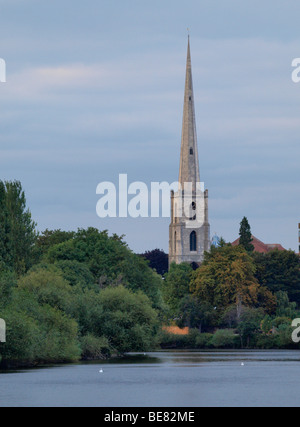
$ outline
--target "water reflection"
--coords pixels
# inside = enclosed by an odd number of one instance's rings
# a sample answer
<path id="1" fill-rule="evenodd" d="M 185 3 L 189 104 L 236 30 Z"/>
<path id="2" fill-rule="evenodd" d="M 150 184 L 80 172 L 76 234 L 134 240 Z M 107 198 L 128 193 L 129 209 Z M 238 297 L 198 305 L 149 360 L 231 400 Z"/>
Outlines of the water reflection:
<path id="1" fill-rule="evenodd" d="M 199 365 L 209 363 L 218 363 L 222 362 L 231 363 L 229 362 L 235 363 L 239 362 L 243 363 L 248 362 L 300 362 L 300 351 L 296 350 L 286 351 L 287 350 L 277 351 L 272 350 L 268 351 L 244 350 L 231 351 L 233 350 L 223 351 L 183 351 L 173 351 L 151 352 L 146 354 L 142 353 L 131 353 L 126 355 L 123 359 L 111 361 L 108 363 L 140 364 L 138 363 L 147 364 L 176 364 Z"/>

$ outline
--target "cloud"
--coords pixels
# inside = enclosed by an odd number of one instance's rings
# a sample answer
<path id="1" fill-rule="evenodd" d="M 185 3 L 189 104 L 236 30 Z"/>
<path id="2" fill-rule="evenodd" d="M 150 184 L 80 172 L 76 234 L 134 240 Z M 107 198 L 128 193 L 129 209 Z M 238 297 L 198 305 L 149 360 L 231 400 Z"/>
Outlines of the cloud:
<path id="1" fill-rule="evenodd" d="M 233 240 L 240 217 L 247 213 L 258 231 L 265 230 L 266 237 L 274 231 L 279 235 L 280 225 L 291 234 L 285 238 L 288 246 L 294 245 L 293 225 L 300 207 L 298 170 L 300 122 L 298 117 L 300 84 L 296 86 L 291 80 L 291 60 L 299 55 L 299 41 L 295 30 L 289 35 L 279 35 L 275 19 L 270 28 L 263 28 L 262 17 L 277 17 L 278 11 L 261 4 L 259 15 L 253 4 L 239 6 L 236 1 L 220 6 L 224 13 L 221 20 L 210 7 L 199 6 L 197 1 L 185 6 L 176 1 L 171 4 L 177 28 L 169 20 L 162 29 L 157 30 L 168 10 L 165 5 L 147 6 L 134 1 L 131 8 L 119 2 L 117 12 L 109 1 L 99 4 L 92 2 L 95 13 L 75 4 L 67 20 L 60 16 L 54 21 L 60 7 L 56 0 L 46 7 L 35 1 L 34 18 L 25 12 L 25 20 L 16 4 L 4 8 L 15 18 L 9 23 L 3 23 L 3 31 L 8 34 L 3 41 L 3 53 L 8 65 L 8 82 L 0 87 L 0 165 L 2 178 L 22 178 L 33 211 L 39 224 L 50 228 L 59 223 L 62 228 L 89 223 L 101 225 L 94 216 L 96 184 L 101 180 L 115 180 L 122 171 L 129 173 L 130 179 L 146 181 L 157 180 L 174 181 L 178 176 L 186 50 L 186 42 L 177 26 L 184 20 L 197 22 L 192 33 L 192 56 L 201 174 L 210 191 L 210 215 L 213 229 Z M 133 247 L 140 251 L 156 246 L 167 248 L 168 244 L 166 222 L 153 222 L 153 231 L 148 233 L 149 223 L 140 222 L 136 229 L 131 222 L 108 222 L 102 226 L 127 235 Z M 289 15 L 293 21 L 294 6 L 280 19 L 281 31 L 288 28 L 282 21 Z M 233 9 L 241 19 L 241 23 L 229 13 Z M 193 5 L 196 11 L 193 17 L 187 12 Z M 142 223 L 147 230 L 141 243 Z M 254 32 L 254 20 L 260 30 Z"/>

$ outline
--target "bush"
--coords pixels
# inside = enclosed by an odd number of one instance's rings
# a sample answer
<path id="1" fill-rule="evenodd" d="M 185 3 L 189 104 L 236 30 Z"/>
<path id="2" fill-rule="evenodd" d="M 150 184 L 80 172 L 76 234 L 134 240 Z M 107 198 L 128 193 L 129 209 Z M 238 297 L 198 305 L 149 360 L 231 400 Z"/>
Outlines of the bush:
<path id="1" fill-rule="evenodd" d="M 54 264 L 57 267 L 62 271 L 63 278 L 69 282 L 73 286 L 80 285 L 81 288 L 87 288 L 96 290 L 98 288 L 96 287 L 94 277 L 86 264 L 76 261 L 62 260 L 64 261 L 59 261 Z"/>
<path id="2" fill-rule="evenodd" d="M 216 348 L 236 348 L 238 345 L 239 341 L 239 337 L 233 330 L 229 329 L 220 329 L 214 334 L 211 341 L 212 345 Z"/>
<path id="3" fill-rule="evenodd" d="M 35 360 L 37 350 L 39 331 L 37 323 L 25 313 L 19 312 L 10 309 L 8 310 L 0 311 L 0 317 L 5 319 L 6 323 L 6 343 L 0 343 L 0 352 L 1 366 L 6 366 L 25 365 L 32 364 Z"/>
<path id="4" fill-rule="evenodd" d="M 203 333 L 201 334 L 198 329 L 191 329 L 188 335 L 181 335 L 171 334 L 163 330 L 160 335 L 160 344 L 162 348 L 170 349 L 174 348 L 175 349 L 198 349 L 211 348 L 212 346 L 211 341 L 213 334 Z"/>
<path id="5" fill-rule="evenodd" d="M 33 296 L 34 296 L 40 305 L 47 304 L 52 307 L 57 308 L 63 311 L 67 311 L 70 305 L 72 293 L 72 288 L 69 284 L 60 274 L 55 271 L 47 270 L 42 268 L 30 272 L 19 280 L 18 289 L 19 292 L 23 291 L 28 292 Z"/>
<path id="6" fill-rule="evenodd" d="M 122 354 L 131 351 L 148 351 L 156 346 L 156 339 L 159 323 L 157 313 L 152 307 L 150 299 L 141 292 L 135 293 L 121 286 L 115 288 L 109 287 L 102 291 L 99 295 L 99 301 L 102 311 L 102 319 L 98 326 L 97 335 L 109 337 L 111 346 L 119 353 Z"/>
<path id="7" fill-rule="evenodd" d="M 80 341 L 82 353 L 81 356 L 83 360 L 99 360 L 108 358 L 111 354 L 111 350 L 109 344 L 108 339 L 104 337 L 96 337 L 91 334 L 89 334 L 83 337 L 82 337 Z"/>
<path id="8" fill-rule="evenodd" d="M 201 349 L 213 348 L 212 340 L 213 334 L 205 333 L 201 333 L 203 334 L 199 334 L 199 335 L 196 339 L 195 345 L 196 343 L 196 348 Z"/>
<path id="9" fill-rule="evenodd" d="M 260 349 L 269 349 L 280 348 L 278 337 L 277 333 L 273 335 L 259 335 L 257 338 L 256 343 L 256 347 Z"/>
<path id="10" fill-rule="evenodd" d="M 189 336 L 187 335 L 183 335 L 171 334 L 165 331 L 162 331 L 159 336 L 159 340 L 161 348 L 166 349 L 184 349 L 189 348 L 190 343 Z"/>
<path id="11" fill-rule="evenodd" d="M 36 360 L 42 363 L 56 363 L 76 361 L 80 359 L 80 348 L 78 340 L 78 326 L 75 320 L 72 319 L 67 316 L 61 311 L 48 306 L 44 306 L 39 309 L 38 318 L 39 327 L 40 331 L 38 341 L 39 345 L 37 349 Z"/>

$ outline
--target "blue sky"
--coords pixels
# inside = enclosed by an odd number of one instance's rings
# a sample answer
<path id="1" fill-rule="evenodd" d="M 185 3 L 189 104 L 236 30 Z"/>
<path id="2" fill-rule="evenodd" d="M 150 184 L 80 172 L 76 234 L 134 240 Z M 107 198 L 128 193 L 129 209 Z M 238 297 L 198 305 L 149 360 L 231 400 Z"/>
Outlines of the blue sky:
<path id="1" fill-rule="evenodd" d="M 299 1 L 177 0 L 146 1 L 142 0 L 88 0 L 84 2 L 64 0 L 0 0 L 0 56 L 7 62 L 7 84 L 0 84 L 0 179 L 18 179 L 22 181 L 30 208 L 40 230 L 47 228 L 74 229 L 91 226 L 125 235 L 130 247 L 137 252 L 158 247 L 168 251 L 168 219 L 101 219 L 96 216 L 96 185 L 102 181 L 118 182 L 119 173 L 127 173 L 129 182 L 175 181 L 178 177 L 187 39 L 187 26 L 190 30 L 201 178 L 208 187 L 211 230 L 229 241 L 236 239 L 241 218 L 246 215 L 256 236 L 267 243 L 280 243 L 287 248 L 297 249 L 297 225 L 300 220 L 299 146 L 300 128 L 300 85 L 291 82 L 292 60 L 300 56 Z"/>

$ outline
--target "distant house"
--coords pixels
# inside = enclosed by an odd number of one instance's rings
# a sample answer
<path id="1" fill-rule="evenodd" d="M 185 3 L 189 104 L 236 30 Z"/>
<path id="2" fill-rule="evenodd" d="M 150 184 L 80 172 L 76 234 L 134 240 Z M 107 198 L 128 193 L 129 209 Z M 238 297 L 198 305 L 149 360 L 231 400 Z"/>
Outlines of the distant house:
<path id="1" fill-rule="evenodd" d="M 286 249 L 280 244 L 266 244 L 261 241 L 254 236 L 252 234 L 252 239 L 253 239 L 252 243 L 254 247 L 254 250 L 260 253 L 267 253 L 271 251 L 272 250 L 277 249 L 281 251 L 283 251 Z M 233 242 L 232 245 L 234 246 L 238 246 L 239 244 L 240 239 L 239 238 Z"/>

